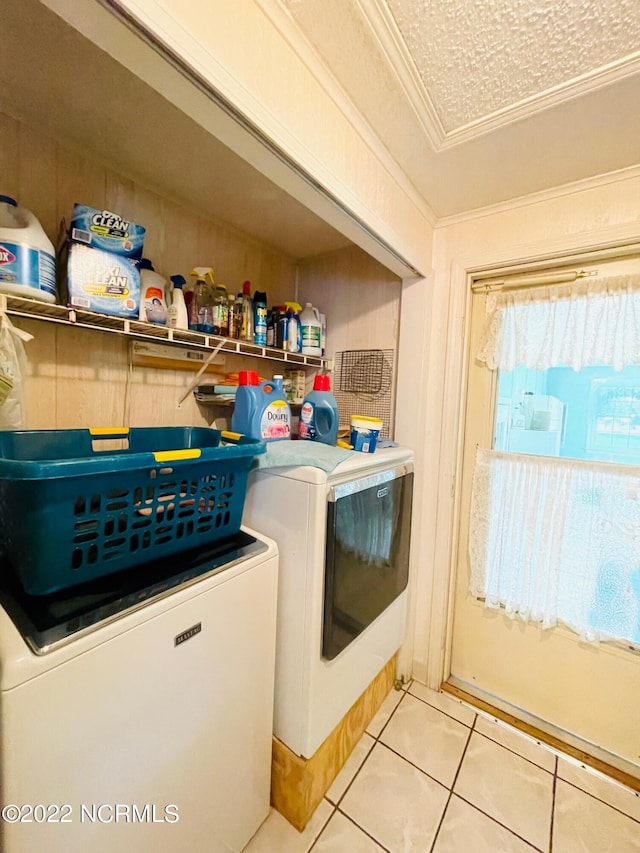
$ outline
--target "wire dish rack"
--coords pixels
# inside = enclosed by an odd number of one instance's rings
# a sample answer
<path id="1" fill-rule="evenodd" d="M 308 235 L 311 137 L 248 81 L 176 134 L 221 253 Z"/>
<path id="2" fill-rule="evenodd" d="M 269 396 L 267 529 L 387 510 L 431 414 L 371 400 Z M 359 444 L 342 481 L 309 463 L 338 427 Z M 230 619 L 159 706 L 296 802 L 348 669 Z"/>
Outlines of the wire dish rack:
<path id="1" fill-rule="evenodd" d="M 338 404 L 341 428 L 348 428 L 351 415 L 359 415 L 380 418 L 383 423 L 380 437 L 389 438 L 392 432 L 392 394 L 395 371 L 395 350 L 367 349 L 365 350 L 349 350 L 336 353 L 334 376 L 334 395 Z"/>

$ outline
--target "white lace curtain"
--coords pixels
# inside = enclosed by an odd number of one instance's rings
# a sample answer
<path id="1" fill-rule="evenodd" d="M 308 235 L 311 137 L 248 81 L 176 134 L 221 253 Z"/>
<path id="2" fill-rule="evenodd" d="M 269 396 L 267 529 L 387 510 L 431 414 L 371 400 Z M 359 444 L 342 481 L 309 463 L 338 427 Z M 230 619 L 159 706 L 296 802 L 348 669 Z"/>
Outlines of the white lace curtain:
<path id="1" fill-rule="evenodd" d="M 640 480 L 637 467 L 492 451 L 479 448 L 474 473 L 470 527 L 471 594 L 485 600 L 487 607 L 503 607 L 508 615 L 550 627 L 561 621 L 590 642 L 609 637 L 640 643 Z M 620 369 L 631 364 L 640 364 L 640 275 L 626 275 L 488 294 L 487 303 L 488 320 L 477 358 L 493 369 L 510 370 L 520 365 L 539 370 L 569 365 L 576 370 L 597 363 Z"/>
<path id="2" fill-rule="evenodd" d="M 470 588 L 473 595 L 484 599 L 487 607 L 503 607 L 509 616 L 540 623 L 545 628 L 562 622 L 590 642 L 611 638 L 640 642 L 640 480 L 635 467 L 506 453 L 479 448 L 474 473 L 469 547 L 471 568 Z"/>
<path id="3" fill-rule="evenodd" d="M 511 370 L 520 365 L 541 371 L 556 366 L 569 366 L 578 370 L 587 365 L 598 363 L 620 370 L 626 365 L 640 364 L 640 275 L 622 275 L 605 278 L 587 278 L 570 283 L 530 287 L 517 290 L 504 290 L 486 295 L 488 319 L 477 358 L 492 369 Z"/>

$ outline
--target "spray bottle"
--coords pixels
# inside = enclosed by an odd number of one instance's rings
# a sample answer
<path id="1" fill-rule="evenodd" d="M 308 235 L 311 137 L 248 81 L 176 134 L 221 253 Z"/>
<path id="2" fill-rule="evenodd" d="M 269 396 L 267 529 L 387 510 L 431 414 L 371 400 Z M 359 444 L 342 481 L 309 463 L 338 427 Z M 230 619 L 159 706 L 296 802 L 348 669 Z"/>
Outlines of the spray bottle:
<path id="1" fill-rule="evenodd" d="M 286 311 L 286 329 L 283 338 L 283 347 L 287 352 L 297 353 L 301 352 L 302 346 L 299 313 L 302 309 L 300 304 L 294 301 L 285 301 Z"/>
<path id="2" fill-rule="evenodd" d="M 188 329 L 188 315 L 183 291 L 183 287 L 186 282 L 185 278 L 181 275 L 176 274 L 170 277 L 173 286 L 171 303 L 168 309 L 168 317 L 167 324 L 170 328 L 183 329 Z"/>
<path id="3" fill-rule="evenodd" d="M 193 297 L 190 308 L 189 321 L 189 329 L 197 331 L 205 332 L 213 330 L 207 325 L 206 312 L 207 306 L 209 303 L 209 284 L 207 281 L 207 276 L 212 286 L 214 283 L 213 272 L 213 268 L 209 267 L 194 267 L 190 274 L 196 278 Z"/>

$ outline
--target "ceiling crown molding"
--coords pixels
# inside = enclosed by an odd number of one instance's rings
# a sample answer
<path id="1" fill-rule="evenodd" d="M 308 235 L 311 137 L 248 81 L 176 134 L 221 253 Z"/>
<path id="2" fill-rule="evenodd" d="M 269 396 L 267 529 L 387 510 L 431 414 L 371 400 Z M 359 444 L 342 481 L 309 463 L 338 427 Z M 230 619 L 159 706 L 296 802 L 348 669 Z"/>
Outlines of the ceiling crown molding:
<path id="1" fill-rule="evenodd" d="M 446 138 L 446 132 L 435 107 L 421 79 L 410 53 L 385 0 L 356 0 L 356 5 L 362 16 L 363 22 L 369 26 L 390 66 L 408 101 L 411 105 L 428 139 L 435 151 L 439 150 Z"/>
<path id="2" fill-rule="evenodd" d="M 444 150 L 469 141 L 520 120 L 552 108 L 565 102 L 608 86 L 616 82 L 640 73 L 640 50 L 634 54 L 542 92 L 489 114 L 480 119 L 446 133 L 439 150 Z"/>
<path id="3" fill-rule="evenodd" d="M 626 182 L 640 179 L 640 164 L 587 178 L 582 179 L 506 201 L 493 204 L 438 219 L 436 228 L 441 229 L 471 221 L 477 221 L 482 218 L 524 207 L 530 207 L 535 204 L 542 203 L 569 196 L 575 197 L 579 193 L 586 192 L 619 182 Z M 637 224 L 633 224 L 634 228 L 638 229 Z"/>
<path id="4" fill-rule="evenodd" d="M 436 225 L 436 216 L 423 196 L 419 194 L 375 131 L 336 77 L 331 71 L 322 57 L 295 21 L 288 9 L 278 0 L 255 0 L 256 4 L 288 43 L 358 133 L 362 139 L 400 188 L 430 225 Z"/>
<path id="5" fill-rule="evenodd" d="M 608 86 L 627 77 L 640 73 L 640 51 L 496 111 L 452 130 L 446 131 L 427 89 L 419 74 L 405 41 L 385 0 L 354 0 L 363 20 L 373 33 L 395 76 L 435 152 L 440 152 L 470 141 L 515 122 L 549 109 L 569 100 Z"/>

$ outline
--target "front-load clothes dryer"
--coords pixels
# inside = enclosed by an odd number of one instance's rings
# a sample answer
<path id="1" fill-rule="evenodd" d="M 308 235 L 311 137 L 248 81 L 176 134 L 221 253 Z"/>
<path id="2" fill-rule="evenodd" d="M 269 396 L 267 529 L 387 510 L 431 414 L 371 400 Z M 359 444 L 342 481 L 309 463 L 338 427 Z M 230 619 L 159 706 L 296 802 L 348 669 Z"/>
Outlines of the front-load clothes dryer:
<path id="1" fill-rule="evenodd" d="M 413 474 L 412 452 L 404 447 L 381 449 L 372 454 L 354 452 L 329 473 L 319 467 L 303 466 L 258 469 L 250 474 L 243 519 L 276 540 L 280 556 L 274 723 L 274 735 L 293 751 L 309 759 L 402 644 L 405 636 Z"/>
<path id="2" fill-rule="evenodd" d="M 0 849 L 5 853 L 110 853 L 114 851 L 218 853 L 241 852 L 269 812 L 278 554 L 274 543 L 243 529 L 235 536 L 200 550 L 174 556 L 45 598 L 25 596 L 6 572 L 0 576 L 0 787 Z"/>

